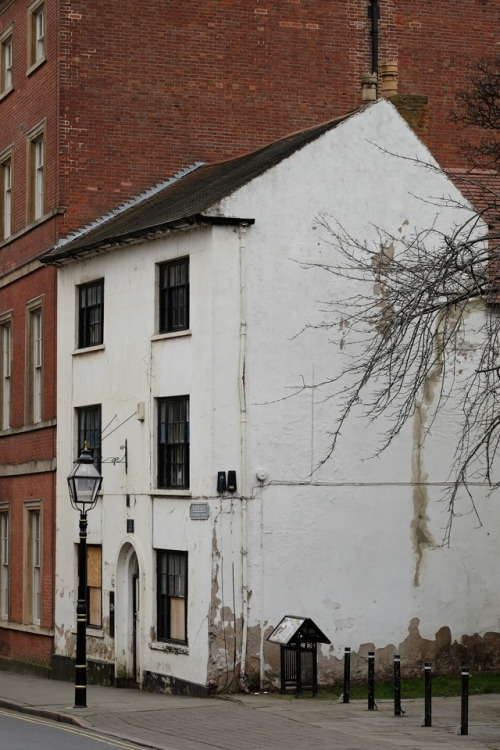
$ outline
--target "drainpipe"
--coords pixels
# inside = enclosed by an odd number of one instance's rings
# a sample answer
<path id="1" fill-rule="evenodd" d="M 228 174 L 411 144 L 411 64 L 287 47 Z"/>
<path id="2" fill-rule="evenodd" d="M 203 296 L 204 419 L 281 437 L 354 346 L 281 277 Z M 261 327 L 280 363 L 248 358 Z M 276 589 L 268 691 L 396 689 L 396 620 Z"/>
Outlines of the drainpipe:
<path id="1" fill-rule="evenodd" d="M 240 224 L 238 230 L 239 235 L 240 313 L 240 341 L 239 374 L 240 422 L 241 476 L 240 482 L 241 512 L 241 560 L 242 572 L 241 576 L 242 594 L 242 636 L 239 685 L 244 691 L 248 692 L 246 681 L 246 657 L 248 634 L 248 598 L 247 555 L 247 419 L 245 381 L 246 349 L 246 293 L 244 268 L 245 254 L 245 240 L 247 228 L 247 224 Z"/>
<path id="2" fill-rule="evenodd" d="M 378 21 L 380 17 L 380 8 L 378 4 L 378 0 L 370 0 L 371 5 L 367 7 L 368 15 L 371 19 L 372 52 L 372 73 L 378 73 L 378 40 L 379 34 Z"/>

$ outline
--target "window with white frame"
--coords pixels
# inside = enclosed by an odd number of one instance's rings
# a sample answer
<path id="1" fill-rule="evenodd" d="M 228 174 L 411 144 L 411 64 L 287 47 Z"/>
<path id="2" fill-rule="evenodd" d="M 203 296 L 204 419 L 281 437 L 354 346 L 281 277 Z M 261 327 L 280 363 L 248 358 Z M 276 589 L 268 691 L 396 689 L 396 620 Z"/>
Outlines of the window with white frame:
<path id="1" fill-rule="evenodd" d="M 33 12 L 34 24 L 34 34 L 35 56 L 37 62 L 45 57 L 45 22 L 44 5 L 42 4 Z"/>
<path id="2" fill-rule="evenodd" d="M 32 622 L 36 624 L 40 624 L 41 616 L 41 532 L 40 511 L 30 511 L 31 527 L 32 561 L 32 574 L 33 578 L 32 587 Z"/>
<path id="3" fill-rule="evenodd" d="M 12 156 L 10 154 L 0 162 L 2 193 L 0 211 L 1 235 L 2 239 L 7 239 L 12 234 Z"/>
<path id="4" fill-rule="evenodd" d="M 32 367 L 33 387 L 33 422 L 38 422 L 42 420 L 42 317 L 41 310 L 39 309 L 31 313 L 32 320 L 33 342 L 32 340 L 33 350 L 33 363 Z"/>
<path id="5" fill-rule="evenodd" d="M 8 508 L 0 506 L 0 619 L 8 620 L 9 616 L 9 513 Z"/>
<path id="6" fill-rule="evenodd" d="M 44 207 L 44 138 L 40 136 L 32 141 L 33 159 L 33 189 L 34 213 L 33 218 L 38 219 L 43 215 Z"/>
<path id="7" fill-rule="evenodd" d="M 37 423 L 42 421 L 43 405 L 43 299 L 38 298 L 27 305 L 27 371 L 26 375 L 27 383 L 26 416 L 27 423 Z"/>
<path id="8" fill-rule="evenodd" d="M 45 60 L 46 54 L 46 46 L 45 39 L 46 33 L 45 5 L 43 0 L 38 0 L 29 6 L 28 11 L 29 16 L 28 31 L 28 69 L 38 65 Z"/>
<path id="9" fill-rule="evenodd" d="M 24 622 L 37 625 L 41 625 L 41 613 L 42 561 L 42 533 L 41 502 L 27 503 L 25 507 L 25 525 L 24 548 L 25 561 L 24 570 Z"/>
<path id="10" fill-rule="evenodd" d="M 8 429 L 10 426 L 11 410 L 11 374 L 12 352 L 12 323 L 10 318 L 0 318 L 1 359 L 0 362 L 1 387 L 0 396 L 0 429 Z"/>
<path id="11" fill-rule="evenodd" d="M 13 48 L 12 25 L 0 36 L 0 95 L 5 94 L 11 90 L 13 86 Z"/>
<path id="12" fill-rule="evenodd" d="M 32 222 L 41 218 L 44 214 L 45 196 L 45 123 L 42 123 L 28 133 L 28 221 Z"/>

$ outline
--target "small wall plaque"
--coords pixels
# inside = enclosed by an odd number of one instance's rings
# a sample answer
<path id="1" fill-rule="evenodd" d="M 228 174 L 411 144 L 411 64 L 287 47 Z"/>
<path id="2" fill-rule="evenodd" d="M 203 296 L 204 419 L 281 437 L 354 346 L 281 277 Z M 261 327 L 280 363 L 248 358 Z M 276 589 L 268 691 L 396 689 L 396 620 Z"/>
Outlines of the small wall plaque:
<path id="1" fill-rule="evenodd" d="M 132 519 L 127 519 L 127 533 L 134 533 L 134 520 Z"/>
<path id="2" fill-rule="evenodd" d="M 208 503 L 192 503 L 190 506 L 190 520 L 207 520 L 210 514 L 209 505 Z"/>

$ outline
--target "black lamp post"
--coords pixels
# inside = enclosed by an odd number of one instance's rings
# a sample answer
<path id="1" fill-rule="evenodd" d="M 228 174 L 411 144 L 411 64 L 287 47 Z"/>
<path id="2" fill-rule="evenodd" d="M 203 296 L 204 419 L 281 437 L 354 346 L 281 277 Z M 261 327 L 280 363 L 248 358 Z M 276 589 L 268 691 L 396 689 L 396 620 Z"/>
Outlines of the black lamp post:
<path id="1" fill-rule="evenodd" d="M 71 503 L 74 508 L 80 512 L 78 566 L 78 598 L 76 611 L 77 617 L 77 634 L 75 676 L 75 708 L 86 708 L 87 671 L 86 652 L 87 598 L 86 586 L 87 582 L 87 551 L 86 547 L 87 533 L 87 512 L 95 507 L 99 490 L 102 482 L 102 477 L 94 464 L 94 460 L 85 442 L 84 449 L 74 464 L 74 467 L 67 479 Z"/>

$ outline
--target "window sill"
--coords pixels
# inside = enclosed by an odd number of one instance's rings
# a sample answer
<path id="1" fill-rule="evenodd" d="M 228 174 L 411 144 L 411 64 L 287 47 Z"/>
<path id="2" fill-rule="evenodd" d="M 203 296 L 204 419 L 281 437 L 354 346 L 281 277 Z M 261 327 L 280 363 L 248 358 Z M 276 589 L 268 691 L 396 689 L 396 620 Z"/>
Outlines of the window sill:
<path id="1" fill-rule="evenodd" d="M 192 490 L 167 489 L 156 489 L 150 493 L 152 497 L 165 497 L 192 498 Z"/>
<path id="2" fill-rule="evenodd" d="M 167 339 L 177 338 L 184 337 L 192 335 L 192 331 L 189 329 L 185 330 L 160 334 L 156 334 L 151 337 L 151 341 L 159 341 Z"/>
<path id="3" fill-rule="evenodd" d="M 189 655 L 189 650 L 187 645 L 183 645 L 170 642 L 161 642 L 158 641 L 149 643 L 149 647 L 151 650 L 162 651 L 167 653 L 185 655 Z"/>
<path id="4" fill-rule="evenodd" d="M 55 427 L 57 423 L 55 419 L 51 420 L 47 420 L 36 423 L 29 424 L 18 427 L 11 427 L 3 429 L 0 429 L 0 434 L 2 437 L 12 435 L 30 432 L 38 430 L 50 428 Z"/>
<path id="5" fill-rule="evenodd" d="M 105 634 L 102 628 L 95 628 L 87 625 L 86 632 L 87 637 L 92 637 L 100 639 L 104 639 Z"/>
<path id="6" fill-rule="evenodd" d="M 4 619 L 0 619 L 0 629 L 3 628 L 11 630 L 15 630 L 21 632 L 31 633 L 53 637 L 54 635 L 54 628 L 43 627 L 39 625 L 29 624 L 22 624 Z"/>
<path id="7" fill-rule="evenodd" d="M 6 89 L 0 93 L 0 102 L 7 98 L 14 90 L 14 88 L 15 87 L 11 86 L 7 89 Z"/>
<path id="8" fill-rule="evenodd" d="M 28 77 L 30 76 L 47 61 L 45 55 L 44 57 L 38 60 L 31 65 L 28 69 L 26 73 L 27 78 Z"/>
<path id="9" fill-rule="evenodd" d="M 64 215 L 66 209 L 62 207 L 59 207 L 45 214 L 40 218 L 30 222 L 21 230 L 0 241 L 0 249 L 22 236 L 36 228 L 47 221 L 58 215 Z M 39 263 L 37 260 L 37 268 L 39 268 Z"/>
<path id="10" fill-rule="evenodd" d="M 105 350 L 105 344 L 87 347 L 77 349 L 72 352 L 72 356 L 78 356 L 91 353 Z"/>

